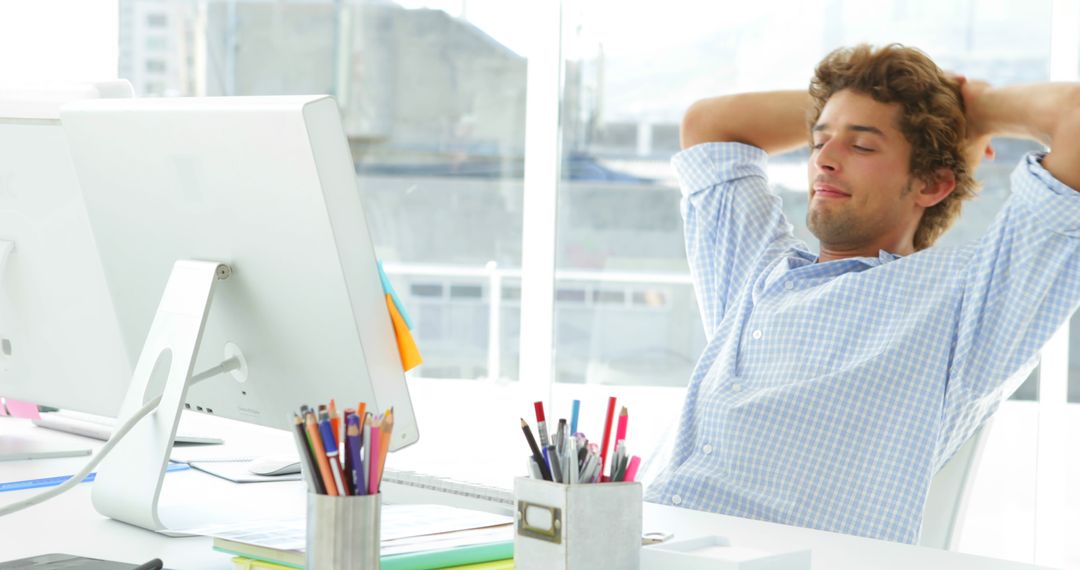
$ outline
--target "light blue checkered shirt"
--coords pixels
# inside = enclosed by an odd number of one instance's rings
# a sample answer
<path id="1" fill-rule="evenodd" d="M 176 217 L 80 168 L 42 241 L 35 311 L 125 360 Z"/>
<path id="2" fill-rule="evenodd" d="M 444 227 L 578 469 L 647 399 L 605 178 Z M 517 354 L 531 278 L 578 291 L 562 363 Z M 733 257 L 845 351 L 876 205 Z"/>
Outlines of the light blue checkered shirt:
<path id="1" fill-rule="evenodd" d="M 672 161 L 681 185 L 687 253 L 708 342 L 689 383 L 672 460 L 646 492 L 649 501 L 738 516 L 909 543 L 918 541 L 926 495 L 934 473 L 1035 367 L 1038 350 L 1080 305 L 1080 194 L 1052 177 L 1040 164 L 1041 155 L 1028 155 L 1012 174 L 1012 193 L 984 238 L 964 247 L 933 247 L 903 258 L 881 250 L 880 255 L 818 263 L 782 214 L 780 198 L 768 189 L 765 151 L 738 143 L 707 143 L 677 154 Z"/>

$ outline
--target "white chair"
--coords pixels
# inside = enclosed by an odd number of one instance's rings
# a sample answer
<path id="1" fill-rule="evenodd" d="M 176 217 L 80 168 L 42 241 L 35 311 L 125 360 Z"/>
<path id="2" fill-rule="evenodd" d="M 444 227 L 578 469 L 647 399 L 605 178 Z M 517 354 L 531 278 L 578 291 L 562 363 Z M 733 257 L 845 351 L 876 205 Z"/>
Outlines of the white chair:
<path id="1" fill-rule="evenodd" d="M 932 480 L 925 507 L 920 540 L 918 545 L 948 550 L 956 550 L 959 542 L 960 533 L 975 476 L 988 436 L 993 419 L 986 420 L 955 453 L 938 472 Z"/>

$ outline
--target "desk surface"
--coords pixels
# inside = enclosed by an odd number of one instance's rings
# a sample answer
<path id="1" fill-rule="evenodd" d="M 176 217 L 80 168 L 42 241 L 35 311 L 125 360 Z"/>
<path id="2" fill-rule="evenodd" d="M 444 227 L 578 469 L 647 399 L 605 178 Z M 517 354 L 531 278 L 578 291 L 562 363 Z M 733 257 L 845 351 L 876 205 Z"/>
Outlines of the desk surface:
<path id="1" fill-rule="evenodd" d="M 90 497 L 91 484 L 80 484 L 69 492 L 42 504 L 0 519 L 0 560 L 9 560 L 52 552 L 60 552 L 137 563 L 160 557 L 168 567 L 179 569 L 231 569 L 230 556 L 211 550 L 208 537 L 170 538 L 105 518 L 93 509 Z M 1030 565 L 794 527 L 646 503 L 644 511 L 644 530 L 671 532 L 679 539 L 712 533 L 729 537 L 734 544 L 766 550 L 812 549 L 813 569 L 875 569 L 946 568 L 953 570 L 1014 570 L 1040 568 Z M 202 501 L 223 498 L 261 509 L 266 516 L 300 514 L 304 507 L 302 484 L 292 482 L 237 485 L 193 470 L 168 474 L 163 501 Z M 86 457 L 0 463 L 0 482 L 72 474 L 86 461 Z M 23 421 L 0 417 L 0 436 L 13 435 L 65 442 L 99 443 L 34 427 Z M 257 436 L 262 445 L 244 447 L 264 451 L 278 445 L 290 445 L 289 433 L 268 431 Z M 40 489 L 0 493 L 0 504 L 9 504 L 41 491 Z M 396 499 L 387 493 L 388 503 Z M 396 497 L 408 502 L 409 496 Z"/>

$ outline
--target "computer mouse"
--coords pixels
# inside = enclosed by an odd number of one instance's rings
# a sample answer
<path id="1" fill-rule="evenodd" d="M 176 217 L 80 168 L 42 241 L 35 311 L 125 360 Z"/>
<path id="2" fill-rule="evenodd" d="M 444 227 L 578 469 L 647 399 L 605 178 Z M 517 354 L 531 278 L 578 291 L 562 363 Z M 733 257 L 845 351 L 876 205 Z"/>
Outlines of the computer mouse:
<path id="1" fill-rule="evenodd" d="M 252 460 L 248 466 L 248 470 L 255 475 L 268 476 L 276 476 L 300 473 L 300 464 L 298 459 L 294 457 L 263 457 Z"/>

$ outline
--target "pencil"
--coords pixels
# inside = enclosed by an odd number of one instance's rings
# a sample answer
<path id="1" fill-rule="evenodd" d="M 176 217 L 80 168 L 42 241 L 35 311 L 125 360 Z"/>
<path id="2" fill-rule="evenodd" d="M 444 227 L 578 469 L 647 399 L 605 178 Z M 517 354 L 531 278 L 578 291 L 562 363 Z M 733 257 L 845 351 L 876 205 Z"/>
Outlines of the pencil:
<path id="1" fill-rule="evenodd" d="M 526 421 L 522 417 L 521 422 L 521 427 L 528 443 L 534 459 L 538 465 L 543 479 L 548 481 L 552 481 L 552 476 L 542 455 L 535 439 Z"/>
<path id="2" fill-rule="evenodd" d="M 606 465 L 608 445 L 609 446 L 612 425 L 616 401 L 616 397 L 609 397 L 608 407 L 600 452 L 600 469 L 601 479 L 603 479 L 603 473 Z"/>
<path id="3" fill-rule="evenodd" d="M 616 434 L 615 444 L 618 445 L 618 443 L 624 440 L 626 436 L 628 419 L 628 413 L 627 409 L 624 405 L 621 409 L 618 420 L 618 424 Z"/>
<path id="4" fill-rule="evenodd" d="M 369 494 L 373 495 L 378 494 L 378 459 L 381 452 L 380 446 L 381 440 L 379 425 L 377 420 L 372 426 L 370 432 L 370 448 L 371 446 L 368 484 L 369 488 Z"/>
<path id="5" fill-rule="evenodd" d="M 314 413 L 309 411 L 305 419 L 306 429 L 315 453 L 315 457 L 325 488 L 327 494 L 333 496 L 338 495 L 328 458 L 323 447 L 322 439 L 319 433 L 319 428 Z"/>
<path id="6" fill-rule="evenodd" d="M 302 467 L 302 473 L 310 491 L 319 494 L 325 494 L 325 489 L 322 484 L 321 478 L 317 473 L 317 469 L 314 458 L 311 453 L 311 449 L 302 419 L 294 413 L 292 417 L 293 430 Z"/>
<path id="7" fill-rule="evenodd" d="M 331 424 L 335 440 L 335 447 L 342 439 L 341 423 L 336 411 L 335 399 L 331 399 L 328 408 L 329 417 Z"/>
<path id="8" fill-rule="evenodd" d="M 380 454 L 376 481 L 377 487 L 381 485 L 386 460 L 392 436 L 392 432 L 394 423 L 392 408 L 384 416 L 380 428 Z"/>

